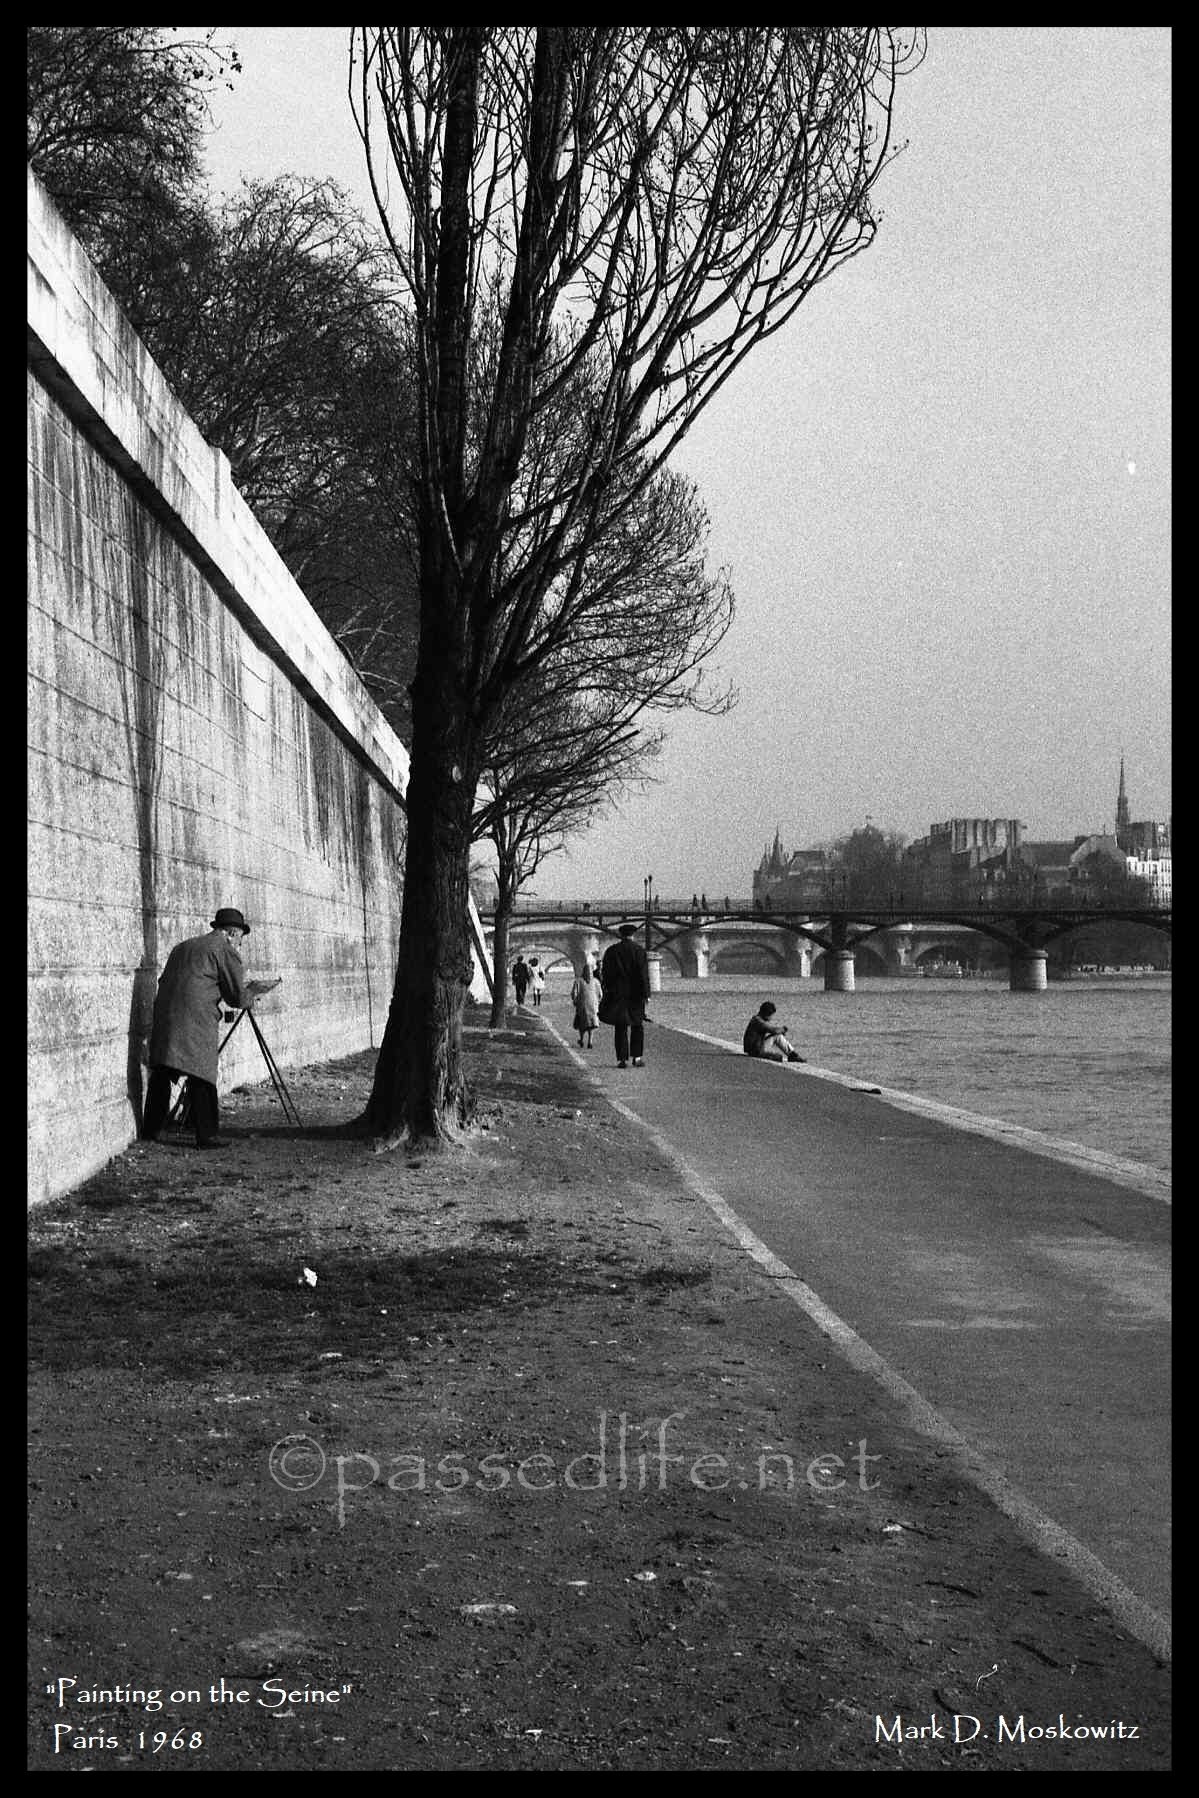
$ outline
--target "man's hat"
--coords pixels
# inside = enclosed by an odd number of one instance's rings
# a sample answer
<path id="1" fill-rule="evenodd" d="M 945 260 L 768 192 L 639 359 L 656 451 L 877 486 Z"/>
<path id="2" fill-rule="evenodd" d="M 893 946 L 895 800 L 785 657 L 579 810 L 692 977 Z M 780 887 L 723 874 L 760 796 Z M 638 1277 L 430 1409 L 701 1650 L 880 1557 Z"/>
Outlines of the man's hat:
<path id="1" fill-rule="evenodd" d="M 621 937 L 627 937 L 635 935 L 639 927 L 631 923 L 625 923 L 620 926 L 619 933 Z"/>
<path id="2" fill-rule="evenodd" d="M 233 927 L 239 928 L 246 934 L 250 934 L 250 928 L 241 911 L 233 908 L 219 908 L 211 924 L 211 928 L 218 930 Z"/>

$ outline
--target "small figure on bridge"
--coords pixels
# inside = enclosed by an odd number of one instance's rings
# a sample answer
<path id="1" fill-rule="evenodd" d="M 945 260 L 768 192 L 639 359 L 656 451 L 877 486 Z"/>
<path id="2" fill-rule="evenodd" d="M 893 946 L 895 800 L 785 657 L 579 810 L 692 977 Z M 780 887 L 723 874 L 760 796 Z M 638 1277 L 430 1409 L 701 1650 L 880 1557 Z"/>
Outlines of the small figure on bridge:
<path id="1" fill-rule="evenodd" d="M 605 952 L 601 974 L 603 991 L 598 1013 L 599 1020 L 614 1027 L 617 1064 L 622 1068 L 628 1065 L 631 1044 L 633 1066 L 643 1067 L 645 1003 L 650 994 L 649 970 L 646 952 L 635 940 L 637 926 L 627 923 L 620 926 L 620 941 Z"/>
<path id="2" fill-rule="evenodd" d="M 542 993 L 545 982 L 545 976 L 537 957 L 531 957 L 529 961 L 529 982 L 533 1005 L 540 1008 Z"/>
<path id="3" fill-rule="evenodd" d="M 518 1006 L 523 1006 L 530 979 L 530 970 L 522 955 L 518 957 L 511 970 L 512 980 Z"/>
<path id="4" fill-rule="evenodd" d="M 771 1001 L 765 1001 L 746 1027 L 743 1039 L 743 1052 L 751 1057 L 784 1061 L 800 1062 L 804 1061 L 788 1040 L 785 1026 L 776 1024 L 772 1021 L 777 1008 Z"/>
<path id="5" fill-rule="evenodd" d="M 598 1019 L 598 1009 L 601 993 L 598 978 L 594 974 L 589 960 L 585 958 L 579 975 L 573 983 L 570 996 L 574 1005 L 573 1027 L 577 1030 L 580 1047 L 592 1048 L 592 1034 Z"/>

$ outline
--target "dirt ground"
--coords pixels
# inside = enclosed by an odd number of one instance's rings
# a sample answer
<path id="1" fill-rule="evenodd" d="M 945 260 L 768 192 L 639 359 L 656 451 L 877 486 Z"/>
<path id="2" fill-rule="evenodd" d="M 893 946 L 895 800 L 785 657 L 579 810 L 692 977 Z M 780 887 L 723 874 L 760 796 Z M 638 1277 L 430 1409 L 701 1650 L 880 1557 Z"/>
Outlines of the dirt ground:
<path id="1" fill-rule="evenodd" d="M 223 1101 L 230 1150 L 202 1155 L 184 1138 L 131 1148 L 74 1194 L 33 1214 L 31 1233 L 31 1767 L 35 1770 L 1168 1770 L 1168 1672 L 945 1462 L 769 1283 L 635 1127 L 617 1115 L 530 1015 L 501 1032 L 466 1031 L 479 1120 L 470 1145 L 444 1155 L 379 1155 L 331 1131 L 362 1111 L 374 1058 L 367 1054 L 287 1076 L 305 1128 L 287 1127 L 268 1083 Z"/>

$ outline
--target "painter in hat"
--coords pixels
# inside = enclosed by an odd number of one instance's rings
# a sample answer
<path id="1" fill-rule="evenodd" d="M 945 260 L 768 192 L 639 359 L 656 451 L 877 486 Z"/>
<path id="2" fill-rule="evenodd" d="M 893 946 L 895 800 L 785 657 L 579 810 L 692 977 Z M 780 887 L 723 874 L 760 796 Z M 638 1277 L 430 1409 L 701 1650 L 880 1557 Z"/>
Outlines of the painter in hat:
<path id="1" fill-rule="evenodd" d="M 156 1141 L 170 1113 L 172 1081 L 186 1078 L 197 1147 L 205 1149 L 227 1146 L 220 1136 L 217 1088 L 218 1037 L 222 1006 L 243 1009 L 261 992 L 278 983 L 246 982 L 239 945 L 251 929 L 241 910 L 222 906 L 216 912 L 208 932 L 179 943 L 169 954 L 156 993 L 149 1050 L 150 1071 L 141 1132 L 143 1140 Z"/>

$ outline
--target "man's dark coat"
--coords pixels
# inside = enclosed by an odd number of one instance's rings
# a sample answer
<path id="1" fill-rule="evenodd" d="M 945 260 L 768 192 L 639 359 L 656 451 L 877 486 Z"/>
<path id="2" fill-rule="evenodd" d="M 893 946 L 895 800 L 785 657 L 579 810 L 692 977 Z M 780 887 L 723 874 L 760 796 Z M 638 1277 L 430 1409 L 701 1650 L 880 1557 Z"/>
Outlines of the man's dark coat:
<path id="1" fill-rule="evenodd" d="M 603 958 L 601 976 L 603 995 L 599 1009 L 600 1020 L 606 1024 L 643 1023 L 645 1018 L 645 1004 L 650 995 L 649 969 L 645 949 L 630 936 L 609 947 Z"/>

